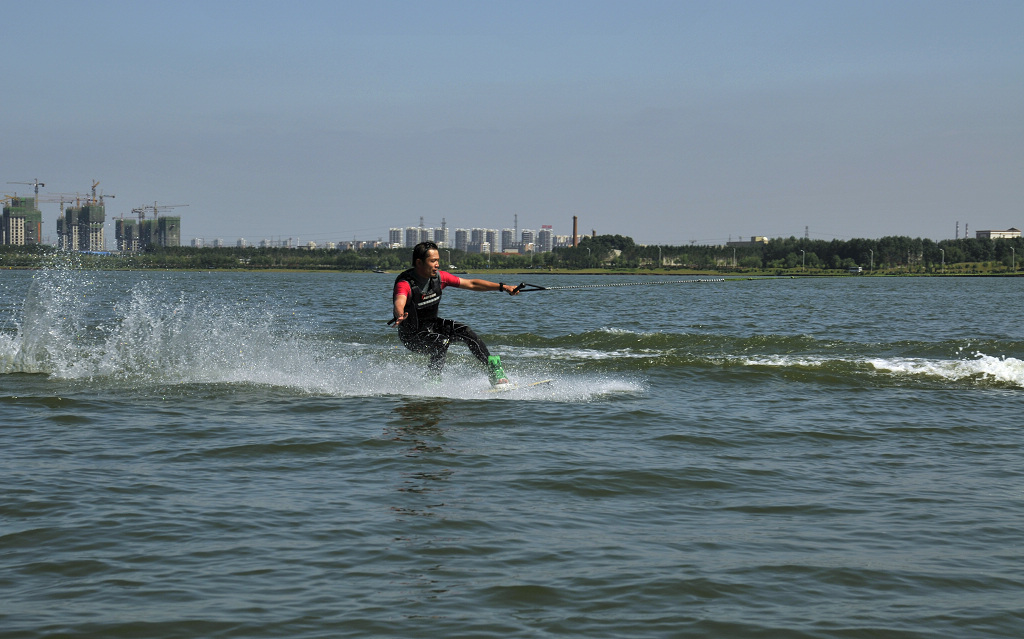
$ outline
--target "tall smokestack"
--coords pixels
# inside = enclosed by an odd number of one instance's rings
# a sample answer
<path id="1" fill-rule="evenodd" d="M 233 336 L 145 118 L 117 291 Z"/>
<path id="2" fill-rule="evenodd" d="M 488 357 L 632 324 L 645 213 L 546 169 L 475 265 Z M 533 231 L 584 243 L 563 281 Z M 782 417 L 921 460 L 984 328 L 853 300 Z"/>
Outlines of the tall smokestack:
<path id="1" fill-rule="evenodd" d="M 572 245 L 574 248 L 578 246 L 578 237 L 577 228 L 578 218 L 574 214 L 573 219 L 573 231 Z"/>

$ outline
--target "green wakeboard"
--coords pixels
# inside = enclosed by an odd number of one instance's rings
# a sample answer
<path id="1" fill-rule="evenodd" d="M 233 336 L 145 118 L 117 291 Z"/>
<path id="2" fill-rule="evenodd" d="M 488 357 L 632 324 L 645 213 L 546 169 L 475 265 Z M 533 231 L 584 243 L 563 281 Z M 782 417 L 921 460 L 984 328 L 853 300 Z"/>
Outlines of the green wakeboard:
<path id="1" fill-rule="evenodd" d="M 487 391 L 493 393 L 514 391 L 550 384 L 554 381 L 552 378 L 528 383 L 516 383 L 500 384 L 492 387 Z"/>

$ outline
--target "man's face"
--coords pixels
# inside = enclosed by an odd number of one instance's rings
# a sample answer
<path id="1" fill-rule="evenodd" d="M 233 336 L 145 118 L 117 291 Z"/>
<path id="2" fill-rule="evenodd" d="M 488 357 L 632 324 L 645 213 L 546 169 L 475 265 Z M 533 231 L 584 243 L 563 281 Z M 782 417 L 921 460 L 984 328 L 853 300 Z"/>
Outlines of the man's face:
<path id="1" fill-rule="evenodd" d="M 436 276 L 439 269 L 439 251 L 430 248 L 427 252 L 426 260 L 417 260 L 417 264 L 416 268 L 417 272 L 421 277 L 428 278 Z"/>

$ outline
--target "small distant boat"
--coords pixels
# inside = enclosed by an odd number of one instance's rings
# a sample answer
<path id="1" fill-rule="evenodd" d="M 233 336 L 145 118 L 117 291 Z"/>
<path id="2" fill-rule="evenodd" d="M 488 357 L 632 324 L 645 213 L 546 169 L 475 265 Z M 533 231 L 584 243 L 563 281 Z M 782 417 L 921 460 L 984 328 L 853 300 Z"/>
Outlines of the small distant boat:
<path id="1" fill-rule="evenodd" d="M 372 271 L 375 273 L 387 273 L 387 271 L 379 268 L 376 268 Z"/>

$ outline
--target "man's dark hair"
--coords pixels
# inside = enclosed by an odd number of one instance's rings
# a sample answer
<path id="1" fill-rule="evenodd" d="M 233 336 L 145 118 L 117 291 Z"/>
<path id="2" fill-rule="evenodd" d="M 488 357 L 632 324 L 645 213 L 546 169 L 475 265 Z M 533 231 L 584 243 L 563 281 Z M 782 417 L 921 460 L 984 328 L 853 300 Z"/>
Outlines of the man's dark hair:
<path id="1" fill-rule="evenodd" d="M 431 250 L 438 250 L 438 247 L 436 243 L 429 241 L 418 243 L 414 248 L 412 256 L 412 264 L 415 268 L 417 260 L 426 260 L 428 252 Z"/>

